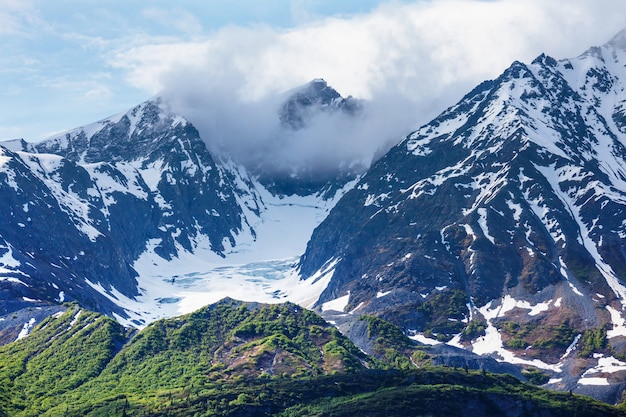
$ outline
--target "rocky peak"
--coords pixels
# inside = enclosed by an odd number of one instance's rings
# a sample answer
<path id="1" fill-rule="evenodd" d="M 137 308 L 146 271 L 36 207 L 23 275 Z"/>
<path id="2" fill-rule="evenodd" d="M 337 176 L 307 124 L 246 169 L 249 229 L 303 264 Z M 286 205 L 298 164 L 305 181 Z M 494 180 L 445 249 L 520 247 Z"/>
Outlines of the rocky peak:
<path id="1" fill-rule="evenodd" d="M 324 80 L 320 78 L 312 81 L 303 86 L 292 91 L 287 99 L 281 108 L 279 116 L 283 126 L 295 130 L 306 128 L 307 120 L 320 112 L 328 112 L 341 111 L 351 115 L 360 109 L 360 102 L 351 96 L 344 98 Z"/>
<path id="2" fill-rule="evenodd" d="M 556 372 L 565 366 L 569 345 L 588 351 L 580 339 L 595 331 L 606 335 L 595 349 L 596 359 L 583 359 L 590 374 L 607 350 L 626 353 L 626 337 L 621 333 L 626 292 L 626 227 L 623 220 L 626 209 L 626 140 L 623 130 L 623 98 L 622 76 L 624 60 L 615 54 L 616 65 L 588 54 L 562 62 L 543 55 L 528 65 L 516 61 L 496 80 L 485 82 L 425 126 L 412 133 L 370 168 L 353 190 L 344 196 L 313 234 L 299 265 L 302 278 L 324 275 L 330 281 L 318 303 L 320 311 L 339 298 L 346 317 L 372 313 L 396 323 L 408 333 L 450 343 L 483 354 Z"/>

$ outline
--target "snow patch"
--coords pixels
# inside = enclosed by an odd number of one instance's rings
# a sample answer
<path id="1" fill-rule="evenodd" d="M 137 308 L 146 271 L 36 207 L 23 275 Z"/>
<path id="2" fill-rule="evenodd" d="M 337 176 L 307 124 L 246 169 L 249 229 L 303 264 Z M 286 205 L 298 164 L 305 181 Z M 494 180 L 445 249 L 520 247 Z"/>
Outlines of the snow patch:
<path id="1" fill-rule="evenodd" d="M 602 386 L 606 386 L 610 385 L 607 379 L 608 378 L 592 377 L 584 377 L 586 378 L 581 378 L 578 382 L 579 385 L 589 385 Z"/>
<path id="2" fill-rule="evenodd" d="M 68 330 L 72 328 L 75 325 L 79 318 L 82 312 L 82 310 L 78 310 L 77 312 L 72 319 L 69 325 Z"/>
<path id="3" fill-rule="evenodd" d="M 416 333 L 411 335 L 410 334 L 409 338 L 423 344 L 433 346 L 436 345 L 443 343 L 435 339 L 429 338 L 420 333 Z"/>
<path id="4" fill-rule="evenodd" d="M 336 311 L 343 312 L 347 306 L 349 301 L 350 294 L 349 293 L 344 296 L 335 299 L 327 302 L 323 303 L 321 308 L 323 312 L 331 310 Z"/>
<path id="5" fill-rule="evenodd" d="M 566 351 L 561 357 L 561 359 L 563 359 L 567 357 L 572 351 L 576 350 L 576 346 L 582 336 L 582 334 L 578 334 L 571 343 L 566 350 Z"/>
<path id="6" fill-rule="evenodd" d="M 495 245 L 495 240 L 490 234 L 487 223 L 487 209 L 485 208 L 479 208 L 478 207 L 477 212 L 479 216 L 478 219 L 478 223 L 482 231 L 484 236 L 494 245 Z"/>
<path id="7" fill-rule="evenodd" d="M 607 338 L 613 338 L 619 336 L 626 336 L 626 321 L 620 312 L 607 304 L 606 308 L 609 312 L 611 317 L 611 321 L 613 325 L 612 329 L 607 331 Z"/>
<path id="8" fill-rule="evenodd" d="M 585 371 L 582 377 L 587 377 L 591 375 L 598 374 L 614 373 L 621 371 L 626 371 L 626 362 L 621 361 L 611 356 L 609 357 L 599 357 L 598 361 L 596 366 Z"/>
<path id="9" fill-rule="evenodd" d="M 30 332 L 34 326 L 36 322 L 36 318 L 31 318 L 28 322 L 23 325 L 23 327 L 18 335 L 16 339 L 16 341 L 21 339 L 27 336 Z"/>

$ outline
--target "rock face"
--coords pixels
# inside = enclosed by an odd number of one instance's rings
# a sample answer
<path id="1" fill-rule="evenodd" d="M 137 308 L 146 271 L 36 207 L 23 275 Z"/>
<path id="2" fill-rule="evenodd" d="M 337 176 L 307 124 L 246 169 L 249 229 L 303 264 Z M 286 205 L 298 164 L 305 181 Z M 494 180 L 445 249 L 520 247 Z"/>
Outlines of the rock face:
<path id="1" fill-rule="evenodd" d="M 1 148 L 0 186 L 4 197 L 0 203 L 0 211 L 7 220 L 0 227 L 3 275 L 8 276 L 1 283 L 11 283 L 9 292 L 26 292 L 29 298 L 63 301 L 75 299 L 100 312 L 123 314 L 115 304 L 101 297 L 95 287 L 118 291 L 130 298 L 138 294 L 132 263 L 149 248 L 166 260 L 182 250 L 193 252 L 198 245 L 208 245 L 213 252 L 222 256 L 226 245 L 234 245 L 234 235 L 254 232 L 246 225 L 240 198 L 250 191 L 236 187 L 231 173 L 216 165 L 195 128 L 184 120 L 164 111 L 158 99 L 144 103 L 119 116 L 57 136 L 35 145 L 12 143 L 9 148 L 23 147 L 20 151 Z"/>
<path id="2" fill-rule="evenodd" d="M 325 112 L 329 113 L 338 112 L 342 112 L 351 115 L 358 113 L 362 107 L 362 103 L 351 96 L 344 98 L 323 79 L 316 79 L 305 85 L 294 90 L 282 106 L 279 116 L 282 126 L 295 130 L 307 128 L 308 120 L 316 114 L 320 112 Z"/>
<path id="3" fill-rule="evenodd" d="M 303 158 L 308 162 L 294 166 L 289 163 L 284 164 L 268 158 L 249 168 L 252 174 L 258 178 L 260 183 L 274 194 L 281 195 L 297 195 L 302 196 L 320 193 L 326 197 L 330 197 L 349 182 L 353 181 L 366 171 L 367 167 L 360 161 L 341 160 L 336 161 L 333 155 L 325 155 L 323 159 L 332 161 L 328 163 Z M 350 96 L 345 99 L 323 79 L 315 79 L 307 84 L 291 91 L 278 112 L 281 125 L 281 136 L 290 137 L 295 141 L 303 138 L 298 136 L 312 124 L 322 119 L 343 118 L 343 120 L 356 120 L 362 113 L 365 103 Z M 340 133 L 336 133 L 337 143 L 341 143 Z M 328 128 L 318 134 L 328 134 Z"/>
<path id="4" fill-rule="evenodd" d="M 626 105 L 626 52 L 616 39 L 575 59 L 557 61 L 543 54 L 528 65 L 516 61 L 499 78 L 481 84 L 436 119 L 409 135 L 371 168 L 315 231 L 299 264 L 303 280 L 321 272 L 333 277 L 317 303 L 323 311 L 326 303 L 349 295 L 345 312 L 377 314 L 401 326 L 407 332 L 446 340 L 479 353 L 489 353 L 553 371 L 575 349 L 589 361 L 583 367 L 598 363 L 588 355 L 626 354 L 623 308 L 626 297 L 626 124 L 624 109 Z"/>
<path id="5" fill-rule="evenodd" d="M 135 264 L 142 254 L 150 254 L 166 261 L 188 254 L 203 258 L 223 258 L 242 241 L 248 244 L 257 240 L 255 226 L 264 222 L 263 213 L 268 208 L 264 197 L 312 196 L 311 201 L 321 205 L 356 176 L 353 172 L 339 166 L 318 182 L 313 171 L 296 176 L 269 171 L 249 171 L 226 154 L 213 155 L 197 129 L 183 117 L 172 112 L 164 98 L 155 98 L 110 118 L 60 134 L 36 144 L 19 141 L 0 142 L 0 213 L 5 220 L 0 226 L 0 317 L 23 308 L 34 308 L 43 303 L 58 303 L 75 300 L 96 311 L 128 319 L 123 299 L 133 300 L 142 293 Z M 289 95 L 278 118 L 287 124 L 283 129 L 302 129 L 315 112 L 339 112 L 352 106 L 324 82 L 315 81 Z M 291 119 L 298 120 L 298 127 L 289 125 Z"/>

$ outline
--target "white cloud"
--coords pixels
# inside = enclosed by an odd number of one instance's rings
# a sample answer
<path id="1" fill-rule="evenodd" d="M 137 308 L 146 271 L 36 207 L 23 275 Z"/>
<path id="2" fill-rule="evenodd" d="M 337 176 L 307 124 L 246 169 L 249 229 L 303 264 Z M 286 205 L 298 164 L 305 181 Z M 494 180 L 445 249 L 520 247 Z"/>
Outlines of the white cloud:
<path id="1" fill-rule="evenodd" d="M 0 3 L 0 36 L 25 36 L 29 35 L 29 27 L 32 27 L 35 23 L 40 23 L 34 8 L 32 0 L 2 0 Z"/>
<path id="2" fill-rule="evenodd" d="M 185 34 L 194 35 L 202 33 L 202 26 L 198 19 L 191 13 L 185 10 L 179 8 L 171 9 L 149 8 L 142 10 L 141 14 L 145 17 L 154 21 L 163 26 L 173 28 Z"/>
<path id="3" fill-rule="evenodd" d="M 342 147 L 346 155 L 361 158 L 374 152 L 376 148 L 426 122 L 457 100 L 482 80 L 496 77 L 515 60 L 528 62 L 544 51 L 557 58 L 573 57 L 593 45 L 607 42 L 624 24 L 622 16 L 626 15 L 626 1 L 606 0 L 600 8 L 596 0 L 571 0 L 565 5 L 559 0 L 434 0 L 408 3 L 388 2 L 369 13 L 341 18 L 333 17 L 310 21 L 305 2 L 292 2 L 294 12 L 307 22 L 290 29 L 276 29 L 266 26 L 224 28 L 204 39 L 192 42 L 151 41 L 144 38 L 131 47 L 117 50 L 111 57 L 111 64 L 127 73 L 129 83 L 155 94 L 164 91 L 174 99 L 178 110 L 185 111 L 207 140 L 247 152 L 271 146 L 275 138 L 275 122 L 270 120 L 278 105 L 271 97 L 317 77 L 323 77 L 342 94 L 371 100 L 367 122 L 357 127 L 328 120 L 312 129 L 310 135 L 274 148 L 298 164 L 305 150 L 341 154 L 336 141 L 328 133 L 329 126 L 343 130 Z"/>
<path id="4" fill-rule="evenodd" d="M 327 18 L 286 30 L 275 30 L 265 26 L 246 28 L 229 27 L 200 42 L 144 44 L 117 52 L 115 65 L 128 70 L 130 82 L 155 93 L 168 86 L 172 74 L 187 70 L 193 73 L 204 72 L 210 79 L 202 81 L 222 85 L 224 81 L 238 85 L 238 93 L 253 99 L 298 85 L 316 77 L 323 77 L 341 91 L 362 97 L 372 96 L 380 88 L 392 88 L 410 95 L 436 95 L 451 85 L 476 82 L 488 77 L 494 77 L 515 59 L 528 60 L 545 51 L 559 58 L 582 52 L 590 42 L 604 42 L 622 27 L 626 3 L 618 1 L 607 1 L 601 8 L 595 0 L 572 0 L 565 6 L 558 0 L 441 0 L 406 4 L 393 2 L 382 6 L 370 13 L 346 18 Z"/>

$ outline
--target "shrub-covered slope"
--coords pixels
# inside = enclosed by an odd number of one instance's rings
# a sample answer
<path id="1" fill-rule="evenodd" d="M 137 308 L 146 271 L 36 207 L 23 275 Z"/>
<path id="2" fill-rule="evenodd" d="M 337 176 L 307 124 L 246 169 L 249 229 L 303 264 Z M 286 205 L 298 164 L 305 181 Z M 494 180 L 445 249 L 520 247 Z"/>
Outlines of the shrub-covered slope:
<path id="1" fill-rule="evenodd" d="M 162 392 L 176 392 L 242 378 L 309 377 L 336 372 L 353 372 L 365 369 L 371 360 L 335 329 L 314 313 L 292 304 L 270 305 L 252 304 L 226 299 L 189 315 L 153 323 L 127 341 L 124 328 L 110 318 L 75 307 L 62 314 L 44 321 L 30 336 L 0 348 L 0 377 L 2 393 L 11 399 L 4 408 L 17 415 L 63 414 L 68 409 L 77 409 L 118 397 L 128 397 L 149 407 Z"/>
<path id="2" fill-rule="evenodd" d="M 314 313 L 292 304 L 268 305 L 246 303 L 226 299 L 189 315 L 157 322 L 132 335 L 110 318 L 73 306 L 41 323 L 30 335 L 0 348 L 0 416 L 270 416 L 385 415 L 389 416 L 432 415 L 510 416 L 522 414 L 556 416 L 566 412 L 603 416 L 626 415 L 618 409 L 581 396 L 550 392 L 521 382 L 516 378 L 477 371 L 439 367 L 415 368 L 426 363 L 427 355 L 417 349 L 394 326 L 372 317 L 364 318 L 378 353 L 379 360 L 367 356 L 334 328 Z"/>

